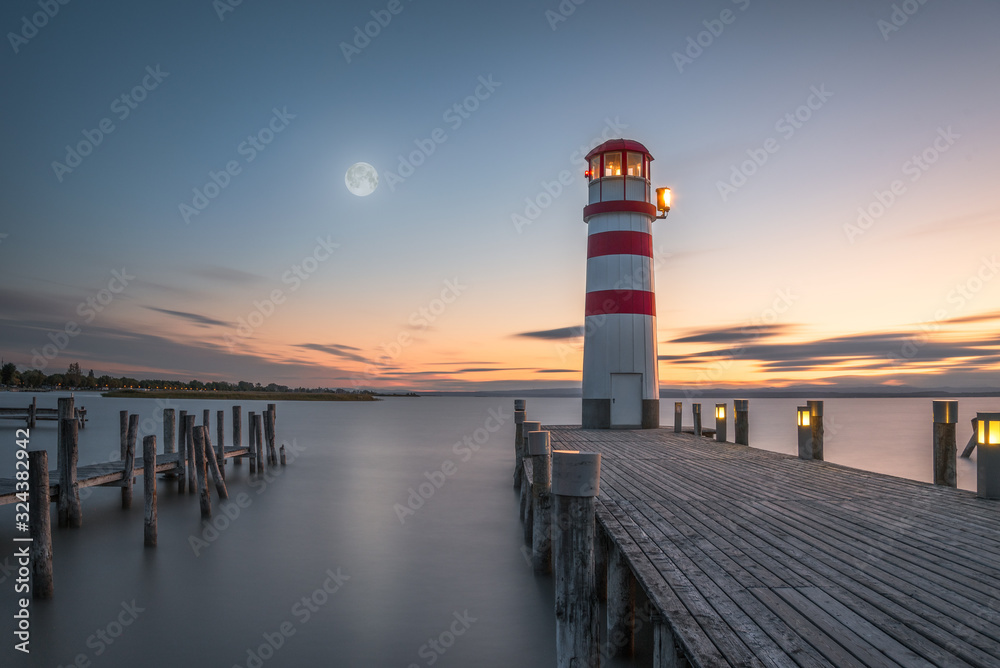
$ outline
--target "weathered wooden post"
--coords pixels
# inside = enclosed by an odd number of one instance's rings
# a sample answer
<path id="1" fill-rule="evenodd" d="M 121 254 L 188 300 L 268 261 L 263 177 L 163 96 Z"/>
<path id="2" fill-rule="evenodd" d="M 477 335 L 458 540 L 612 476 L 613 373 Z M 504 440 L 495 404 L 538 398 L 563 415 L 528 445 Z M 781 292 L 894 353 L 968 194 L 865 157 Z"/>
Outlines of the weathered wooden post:
<path id="1" fill-rule="evenodd" d="M 242 437 L 241 406 L 234 406 L 232 407 L 233 419 L 233 446 L 238 448 L 242 446 Z M 241 466 L 242 462 L 242 457 L 234 457 L 234 466 Z"/>
<path id="2" fill-rule="evenodd" d="M 974 418 L 971 420 L 972 434 L 961 456 L 963 458 L 969 458 L 976 447 L 978 438 L 978 418 Z"/>
<path id="3" fill-rule="evenodd" d="M 514 414 L 515 430 L 515 466 L 513 478 L 513 487 L 518 488 L 521 486 L 523 453 L 522 450 L 523 424 L 526 418 L 526 414 L 524 410 L 515 410 Z"/>
<path id="4" fill-rule="evenodd" d="M 37 397 L 32 395 L 32 401 L 28 409 L 27 426 L 29 430 L 36 428 L 37 414 Z"/>
<path id="5" fill-rule="evenodd" d="M 175 436 L 176 432 L 176 413 L 175 409 L 163 409 L 163 450 L 164 454 L 170 454 L 176 452 Z"/>
<path id="6" fill-rule="evenodd" d="M 144 436 L 143 445 L 144 504 L 144 545 L 148 547 L 155 547 L 157 543 L 157 497 L 156 468 L 156 458 L 157 444 L 155 435 Z"/>
<path id="7" fill-rule="evenodd" d="M 698 436 L 702 436 L 702 428 L 701 403 L 693 403 L 692 406 L 694 430 L 694 435 Z"/>
<path id="8" fill-rule="evenodd" d="M 531 497 L 530 481 L 526 480 L 522 477 L 519 493 L 519 516 L 523 523 L 527 523 Z M 527 454 L 529 434 L 532 432 L 541 430 L 541 423 L 537 421 L 525 421 L 522 425 L 522 438 L 521 451 L 522 457 L 521 468 L 523 477 L 523 459 Z M 530 544 L 531 540 L 531 535 L 526 532 L 526 544 Z"/>
<path id="9" fill-rule="evenodd" d="M 228 499 L 228 491 L 218 463 L 218 459 L 214 449 L 208 436 L 209 432 L 209 428 L 205 427 L 205 435 L 206 467 L 211 475 L 219 497 L 221 499 Z"/>
<path id="10" fill-rule="evenodd" d="M 674 433 L 681 433 L 682 429 L 682 418 L 683 402 L 675 402 L 674 419 Z"/>
<path id="11" fill-rule="evenodd" d="M 198 487 L 200 498 L 200 505 L 201 517 L 204 519 L 210 518 L 212 514 L 210 495 L 207 482 L 206 458 L 205 427 L 198 427 L 193 429 L 193 437 L 195 460 L 195 467 L 197 471 Z"/>
<path id="12" fill-rule="evenodd" d="M 139 417 L 136 413 L 135 415 L 128 416 L 124 460 L 124 464 L 121 493 L 122 509 L 130 509 L 132 503 L 133 495 L 135 452 L 139 422 Z"/>
<path id="13" fill-rule="evenodd" d="M 606 653 L 607 657 L 632 656 L 634 651 L 635 635 L 635 595 L 636 581 L 625 556 L 619 547 L 612 542 L 609 547 L 607 558 L 607 649 Z"/>
<path id="14" fill-rule="evenodd" d="M 275 448 L 275 434 L 276 404 L 269 404 L 267 410 L 264 415 L 264 425 L 267 442 L 267 453 L 268 465 L 272 467 L 277 465 L 277 454 Z"/>
<path id="15" fill-rule="evenodd" d="M 119 416 L 120 414 L 120 460 L 124 461 L 126 454 L 129 423 L 129 412 L 126 410 L 121 410 Z"/>
<path id="16" fill-rule="evenodd" d="M 555 610 L 557 626 L 557 668 L 599 665 L 599 639 L 598 600 L 595 582 L 594 544 L 596 528 L 595 510 L 600 478 L 600 454 L 571 451 L 553 451 L 552 456 L 552 488 L 554 516 L 561 530 L 556 532 L 553 551 L 555 578 Z"/>
<path id="17" fill-rule="evenodd" d="M 32 567 L 32 597 L 36 599 L 48 599 L 54 596 L 50 510 L 50 491 L 48 465 L 48 454 L 44 449 L 28 452 L 29 478 L 29 515 L 31 544 L 29 550 Z"/>
<path id="18" fill-rule="evenodd" d="M 177 490 L 179 494 L 184 494 L 186 490 L 187 468 L 187 448 L 186 444 L 187 428 L 187 412 L 180 409 L 178 419 L 177 450 L 178 454 L 177 465 L 177 480 L 178 478 Z"/>
<path id="19" fill-rule="evenodd" d="M 280 465 L 282 466 L 286 466 L 286 461 L 285 446 L 283 443 L 280 447 Z"/>
<path id="20" fill-rule="evenodd" d="M 59 444 L 60 450 L 60 457 L 58 509 L 58 522 L 60 527 L 67 527 L 78 528 L 82 526 L 82 514 L 79 493 L 79 486 L 77 478 L 78 452 L 78 433 L 79 423 L 72 416 L 60 420 Z"/>
<path id="21" fill-rule="evenodd" d="M 727 416 L 726 411 L 727 407 L 727 403 L 718 403 L 715 407 L 716 430 L 715 439 L 718 442 L 727 442 Z"/>
<path id="22" fill-rule="evenodd" d="M 824 450 L 823 401 L 811 400 L 807 402 L 809 408 L 812 449 L 812 459 L 820 461 L 824 461 Z"/>
<path id="23" fill-rule="evenodd" d="M 263 415 L 254 413 L 254 430 L 255 448 L 257 464 L 257 473 L 263 475 L 266 471 L 264 456 L 263 416 Z"/>
<path id="24" fill-rule="evenodd" d="M 958 401 L 933 401 L 932 405 L 933 421 L 933 484 L 953 487 L 957 487 L 956 452 L 957 452 L 956 437 L 958 406 Z"/>
<path id="25" fill-rule="evenodd" d="M 977 457 L 977 496 L 986 499 L 1000 499 L 1000 412 L 978 412 L 977 417 L 977 430 L 976 434 L 978 450 Z"/>
<path id="26" fill-rule="evenodd" d="M 196 456 L 193 438 L 195 430 L 195 415 L 185 415 L 185 422 L 187 461 L 188 482 L 187 480 L 188 493 L 192 495 L 197 493 Z"/>
<path id="27" fill-rule="evenodd" d="M 657 611 L 650 616 L 653 627 L 653 668 L 675 668 L 688 665 L 686 661 L 678 661 L 678 647 L 673 633 L 664 616 Z"/>
<path id="28" fill-rule="evenodd" d="M 250 474 L 257 472 L 258 464 L 256 449 L 256 422 L 255 418 L 256 414 L 252 411 L 248 411 L 248 440 L 249 458 Z"/>
<path id="29" fill-rule="evenodd" d="M 526 399 L 514 399 L 514 410 L 517 411 L 517 410 L 526 411 Z"/>
<path id="30" fill-rule="evenodd" d="M 805 460 L 812 460 L 812 431 L 810 421 L 810 408 L 807 406 L 799 406 L 796 410 L 798 458 Z"/>
<path id="31" fill-rule="evenodd" d="M 217 435 L 218 441 L 217 446 L 218 450 L 218 454 L 217 458 L 219 471 L 223 479 L 225 478 L 225 466 L 226 460 L 225 456 L 224 435 L 225 432 L 224 425 L 225 410 L 217 410 Z"/>
<path id="32" fill-rule="evenodd" d="M 749 446 L 749 423 L 748 400 L 734 400 L 735 422 L 735 443 L 741 445 Z"/>
<path id="33" fill-rule="evenodd" d="M 538 574 L 551 573 L 552 538 L 551 523 L 551 456 L 550 431 L 536 431 L 529 434 L 528 453 L 532 460 L 532 532 L 530 544 L 532 545 L 532 564 L 534 572 Z"/>

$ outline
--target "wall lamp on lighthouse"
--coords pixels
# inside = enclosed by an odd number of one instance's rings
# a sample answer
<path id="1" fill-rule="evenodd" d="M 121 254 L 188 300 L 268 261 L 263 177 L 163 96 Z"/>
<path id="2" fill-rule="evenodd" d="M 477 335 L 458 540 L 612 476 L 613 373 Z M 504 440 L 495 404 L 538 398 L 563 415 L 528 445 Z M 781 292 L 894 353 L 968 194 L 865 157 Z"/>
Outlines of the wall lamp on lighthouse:
<path id="1" fill-rule="evenodd" d="M 671 201 L 672 193 L 670 188 L 657 188 L 656 191 L 657 209 L 662 215 L 658 215 L 656 219 L 665 219 L 671 208 Z"/>

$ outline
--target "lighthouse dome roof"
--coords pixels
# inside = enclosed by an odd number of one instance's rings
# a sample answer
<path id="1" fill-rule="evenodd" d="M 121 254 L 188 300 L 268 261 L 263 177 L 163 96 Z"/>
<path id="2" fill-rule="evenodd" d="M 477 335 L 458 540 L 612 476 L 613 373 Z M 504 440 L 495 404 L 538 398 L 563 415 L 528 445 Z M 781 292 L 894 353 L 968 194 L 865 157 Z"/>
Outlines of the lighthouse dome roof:
<path id="1" fill-rule="evenodd" d="M 631 151 L 640 152 L 649 155 L 651 161 L 653 159 L 648 150 L 644 145 L 639 142 L 633 140 L 620 138 L 606 141 L 593 149 L 586 155 L 586 161 L 595 155 L 611 151 Z"/>

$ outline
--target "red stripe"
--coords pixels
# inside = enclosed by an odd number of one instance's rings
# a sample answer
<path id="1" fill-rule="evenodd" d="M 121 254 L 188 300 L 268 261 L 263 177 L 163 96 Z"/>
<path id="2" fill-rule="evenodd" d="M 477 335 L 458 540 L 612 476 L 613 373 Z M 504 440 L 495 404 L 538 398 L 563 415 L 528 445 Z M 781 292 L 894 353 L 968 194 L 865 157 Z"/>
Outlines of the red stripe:
<path id="1" fill-rule="evenodd" d="M 655 316 L 655 297 L 653 292 L 637 290 L 626 290 L 605 290 L 589 292 L 586 296 L 585 316 L 608 314 L 635 314 Z"/>
<path id="2" fill-rule="evenodd" d="M 610 255 L 627 254 L 652 257 L 652 238 L 650 233 L 631 231 L 611 231 L 588 235 L 588 258 Z"/>
<path id="3" fill-rule="evenodd" d="M 654 205 L 645 201 L 629 200 L 615 200 L 611 201 L 598 202 L 585 206 L 583 214 L 584 222 L 588 222 L 591 217 L 600 213 L 621 212 L 631 212 L 643 214 L 648 216 L 652 219 L 656 219 L 656 209 Z"/>

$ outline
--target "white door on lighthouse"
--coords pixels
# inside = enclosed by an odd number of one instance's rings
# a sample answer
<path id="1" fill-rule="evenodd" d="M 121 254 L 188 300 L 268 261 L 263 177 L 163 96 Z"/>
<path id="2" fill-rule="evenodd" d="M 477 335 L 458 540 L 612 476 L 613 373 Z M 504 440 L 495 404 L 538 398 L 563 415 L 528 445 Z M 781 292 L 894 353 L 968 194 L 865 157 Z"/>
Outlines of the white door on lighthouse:
<path id="1" fill-rule="evenodd" d="M 611 373 L 611 393 L 612 397 L 611 410 L 611 427 L 630 427 L 639 428 L 642 423 L 642 374 L 636 373 Z"/>

